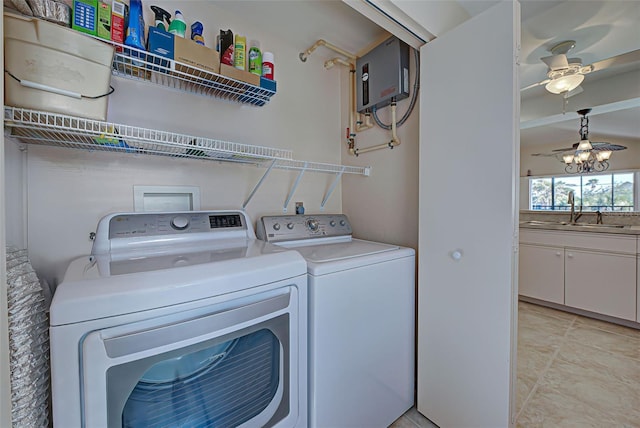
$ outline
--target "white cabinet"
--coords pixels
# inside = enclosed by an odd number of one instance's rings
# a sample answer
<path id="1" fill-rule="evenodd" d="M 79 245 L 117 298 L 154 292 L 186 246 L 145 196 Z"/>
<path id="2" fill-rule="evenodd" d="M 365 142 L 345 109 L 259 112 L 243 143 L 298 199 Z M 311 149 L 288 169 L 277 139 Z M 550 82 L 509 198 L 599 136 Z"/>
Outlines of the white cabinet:
<path id="1" fill-rule="evenodd" d="M 520 295 L 626 320 L 636 321 L 640 319 L 640 302 L 637 296 L 640 284 L 637 273 L 640 268 L 637 256 L 637 237 L 632 235 L 618 235 L 598 233 L 522 229 L 520 235 L 519 291 Z"/>
<path id="2" fill-rule="evenodd" d="M 565 305 L 618 318 L 636 321 L 636 255 L 632 255 L 597 252 L 567 249 L 565 257 Z"/>
<path id="3" fill-rule="evenodd" d="M 519 294 L 524 296 L 560 304 L 565 304 L 564 277 L 564 248 L 560 247 L 550 247 L 522 244 L 520 248 L 519 277 Z"/>

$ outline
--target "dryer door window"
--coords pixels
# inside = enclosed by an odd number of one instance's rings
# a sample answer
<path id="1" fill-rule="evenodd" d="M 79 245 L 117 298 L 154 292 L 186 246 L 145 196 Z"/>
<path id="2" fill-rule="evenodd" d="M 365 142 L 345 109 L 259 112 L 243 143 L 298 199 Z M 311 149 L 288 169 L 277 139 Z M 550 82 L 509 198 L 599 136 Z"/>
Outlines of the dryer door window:
<path id="1" fill-rule="evenodd" d="M 253 419 L 265 410 L 277 395 L 282 396 L 280 342 L 270 329 L 261 329 L 240 337 L 196 351 L 163 360 L 155 364 L 144 373 L 127 399 L 122 412 L 122 426 L 127 428 L 166 427 L 235 427 Z M 136 371 L 136 363 L 129 366 L 117 366 L 108 372 L 108 384 L 118 383 L 118 379 L 130 376 L 127 372 Z M 274 414 L 274 410 L 266 412 L 268 417 Z M 118 401 L 115 395 L 111 401 Z"/>
<path id="2" fill-rule="evenodd" d="M 292 372 L 297 374 L 296 359 L 291 357 L 291 321 L 297 317 L 296 305 L 291 303 L 295 288 L 251 297 L 250 301 L 226 302 L 223 308 L 216 306 L 171 316 L 90 333 L 82 343 L 84 413 L 83 418 L 85 426 L 136 427 L 200 427 L 273 426 L 292 412 L 290 383 Z"/>

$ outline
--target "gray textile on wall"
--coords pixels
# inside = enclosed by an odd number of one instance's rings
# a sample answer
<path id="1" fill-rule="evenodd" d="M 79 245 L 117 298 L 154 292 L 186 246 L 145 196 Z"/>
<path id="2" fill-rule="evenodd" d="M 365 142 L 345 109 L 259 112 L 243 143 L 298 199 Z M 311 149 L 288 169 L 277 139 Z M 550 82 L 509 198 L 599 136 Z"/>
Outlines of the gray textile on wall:
<path id="1" fill-rule="evenodd" d="M 48 405 L 50 376 L 49 365 L 49 345 L 48 322 L 43 291 L 37 276 L 28 259 L 27 251 L 7 247 L 7 288 L 8 307 L 12 417 L 13 427 L 46 427 L 49 423 Z"/>

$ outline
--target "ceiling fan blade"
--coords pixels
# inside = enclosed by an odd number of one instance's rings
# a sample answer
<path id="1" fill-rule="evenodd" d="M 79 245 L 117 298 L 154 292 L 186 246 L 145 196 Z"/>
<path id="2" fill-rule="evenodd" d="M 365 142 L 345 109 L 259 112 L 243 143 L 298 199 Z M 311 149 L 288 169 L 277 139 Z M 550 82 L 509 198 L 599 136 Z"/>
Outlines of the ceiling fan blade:
<path id="1" fill-rule="evenodd" d="M 620 145 L 611 143 L 603 142 L 592 142 L 593 150 L 596 151 L 618 151 L 627 149 L 627 147 L 625 146 Z"/>
<path id="2" fill-rule="evenodd" d="M 549 157 L 554 157 L 558 155 L 554 153 L 534 153 L 530 155 L 532 156 Z"/>
<path id="3" fill-rule="evenodd" d="M 582 72 L 585 74 L 605 69 L 610 67 L 622 65 L 636 62 L 640 62 L 640 49 L 638 49 L 606 59 L 592 63 L 589 67 L 591 68 Z"/>
<path id="4" fill-rule="evenodd" d="M 564 69 L 569 67 L 569 63 L 567 58 L 565 54 L 556 54 L 558 55 L 553 55 L 546 57 L 540 58 L 552 71 L 560 69 Z"/>
<path id="5" fill-rule="evenodd" d="M 571 151 L 575 150 L 576 147 L 570 147 L 566 148 L 556 149 L 552 150 L 552 152 L 562 152 Z"/>
<path id="6" fill-rule="evenodd" d="M 539 86 L 544 85 L 550 82 L 552 80 L 548 79 L 546 79 L 544 80 L 527 86 L 523 88 L 521 88 L 521 91 L 523 91 Z"/>

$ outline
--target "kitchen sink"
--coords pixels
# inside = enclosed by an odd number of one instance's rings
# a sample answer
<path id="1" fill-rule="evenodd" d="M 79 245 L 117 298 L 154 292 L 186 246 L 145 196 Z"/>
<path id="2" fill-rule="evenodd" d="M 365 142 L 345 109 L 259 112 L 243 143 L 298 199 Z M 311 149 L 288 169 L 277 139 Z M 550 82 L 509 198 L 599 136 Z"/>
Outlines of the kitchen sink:
<path id="1" fill-rule="evenodd" d="M 580 223 L 579 223 L 568 224 L 571 226 L 581 227 L 600 228 L 622 228 L 626 227 L 624 225 L 604 224 L 581 223 Z"/>
<path id="2" fill-rule="evenodd" d="M 574 223 L 554 221 L 547 221 L 531 220 L 519 222 L 521 225 L 542 226 L 566 226 L 584 228 L 624 228 L 624 225 L 606 224 L 584 223 Z"/>
<path id="3" fill-rule="evenodd" d="M 528 220 L 530 221 L 524 221 L 520 222 L 520 224 L 531 225 L 566 225 L 570 224 L 567 222 L 549 221 L 530 220 Z"/>

